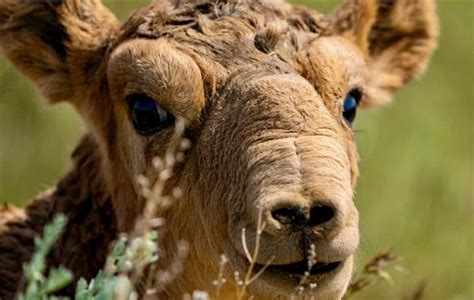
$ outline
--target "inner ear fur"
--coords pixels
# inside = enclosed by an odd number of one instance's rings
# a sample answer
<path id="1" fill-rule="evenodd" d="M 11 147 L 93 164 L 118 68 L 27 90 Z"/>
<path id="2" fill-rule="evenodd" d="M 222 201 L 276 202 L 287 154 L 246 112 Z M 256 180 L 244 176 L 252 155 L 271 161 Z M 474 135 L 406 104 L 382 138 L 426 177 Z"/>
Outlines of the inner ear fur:
<path id="1" fill-rule="evenodd" d="M 46 0 L 40 1 L 0 0 L 0 49 L 20 71 L 33 81 L 50 103 L 73 99 L 75 90 L 79 81 L 84 81 L 87 77 L 94 60 L 101 56 L 109 41 L 119 29 L 119 23 L 115 16 L 101 4 L 100 0 Z"/>
<path id="2" fill-rule="evenodd" d="M 423 72 L 437 44 L 438 30 L 438 22 L 434 0 L 347 0 L 328 17 L 329 34 L 342 35 L 357 44 L 366 56 L 368 67 L 367 85 L 362 106 L 368 107 L 389 102 L 393 94 L 410 80 Z"/>

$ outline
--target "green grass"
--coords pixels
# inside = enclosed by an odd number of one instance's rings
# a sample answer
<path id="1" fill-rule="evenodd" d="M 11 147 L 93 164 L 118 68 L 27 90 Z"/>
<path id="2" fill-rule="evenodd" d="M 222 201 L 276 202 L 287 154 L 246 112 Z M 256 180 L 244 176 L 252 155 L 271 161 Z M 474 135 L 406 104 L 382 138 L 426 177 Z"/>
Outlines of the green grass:
<path id="1" fill-rule="evenodd" d="M 356 299 L 398 299 L 413 288 L 419 280 L 427 280 L 427 299 L 470 299 L 474 298 L 473 283 L 473 169 L 474 105 L 473 88 L 473 34 L 474 6 L 471 1 L 444 1 L 439 4 L 441 23 L 440 45 L 426 75 L 400 92 L 392 105 L 377 110 L 360 113 L 356 124 L 361 158 L 361 175 L 355 200 L 361 212 L 362 245 L 359 253 L 360 261 L 366 261 L 378 251 L 390 248 L 395 254 L 405 257 L 403 264 L 408 272 L 394 274 L 394 286 L 382 283 L 361 293 Z M 55 183 L 70 168 L 69 155 L 83 130 L 80 122 L 70 107 L 64 104 L 48 107 L 41 103 L 31 85 L 22 78 L 4 58 L 0 58 L 0 201 L 24 205 L 38 192 Z M 123 19 L 137 2 L 146 3 L 150 1 L 111 1 L 106 1 Z M 326 12 L 335 1 L 327 1 L 317 5 L 312 1 L 304 1 Z"/>
<path id="2" fill-rule="evenodd" d="M 473 204 L 473 141 L 474 135 L 473 98 L 473 5 L 466 3 L 440 3 L 439 8 L 441 20 L 441 35 L 438 50 L 427 73 L 420 81 L 412 83 L 398 95 L 394 104 L 379 111 L 361 113 L 357 127 L 363 131 L 358 135 L 361 157 L 361 175 L 356 200 L 361 212 L 361 229 L 363 234 L 361 257 L 366 259 L 375 250 L 385 247 L 391 247 L 395 253 L 405 257 L 405 265 L 409 272 L 395 277 L 397 289 L 384 288 L 376 289 L 364 296 L 370 299 L 376 299 L 383 296 L 396 299 L 396 295 L 414 285 L 414 280 L 427 279 L 427 299 L 473 299 Z"/>

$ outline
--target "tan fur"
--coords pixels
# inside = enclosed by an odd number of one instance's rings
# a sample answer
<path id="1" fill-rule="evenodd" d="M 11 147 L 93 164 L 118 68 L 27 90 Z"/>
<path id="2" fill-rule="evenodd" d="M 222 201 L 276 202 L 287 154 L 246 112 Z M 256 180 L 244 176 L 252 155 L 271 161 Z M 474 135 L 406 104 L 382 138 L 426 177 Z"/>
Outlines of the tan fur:
<path id="1" fill-rule="evenodd" d="M 278 1 L 184 1 L 164 0 L 138 10 L 120 28 L 115 17 L 96 0 L 71 0 L 28 3 L 16 0 L 0 1 L 0 49 L 40 90 L 50 102 L 69 101 L 83 118 L 89 129 L 73 155 L 74 169 L 52 190 L 40 196 L 23 211 L 6 206 L 0 213 L 0 266 L 0 298 L 11 299 L 22 287 L 21 266 L 33 253 L 33 239 L 56 212 L 64 212 L 70 217 L 66 232 L 48 259 L 50 266 L 62 264 L 74 271 L 77 277 L 92 278 L 103 265 L 112 240 L 121 232 L 131 231 L 145 204 L 135 180 L 140 173 L 154 179 L 152 158 L 163 155 L 175 138 L 172 126 L 149 136 L 138 135 L 131 124 L 127 97 L 131 94 L 146 94 L 186 124 L 186 136 L 193 144 L 167 184 L 167 190 L 182 187 L 184 197 L 159 215 L 166 218 L 168 233 L 162 242 L 168 258 L 160 261 L 162 269 L 171 258 L 180 240 L 187 240 L 191 248 L 182 273 L 164 289 L 162 296 L 173 299 L 197 289 L 213 292 L 212 280 L 216 278 L 220 254 L 225 253 L 231 261 L 225 272 L 228 283 L 222 291 L 221 298 L 231 298 L 235 290 L 232 271 L 244 272 L 248 267 L 241 241 L 241 229 L 246 227 L 249 248 L 255 244 L 258 207 L 262 208 L 266 225 L 257 262 L 263 265 L 274 255 L 273 264 L 289 264 L 303 260 L 311 243 L 315 245 L 318 260 L 325 262 L 344 261 L 343 267 L 329 277 L 310 279 L 319 284 L 313 295 L 319 299 L 339 299 L 344 292 L 351 277 L 353 255 L 358 245 L 358 213 L 351 199 L 358 174 L 354 133 L 342 116 L 342 105 L 346 95 L 356 89 L 363 94 L 362 104 L 368 106 L 383 102 L 396 90 L 424 69 L 436 42 L 437 24 L 432 1 L 386 1 L 348 0 L 329 16 Z M 300 230 L 276 221 L 271 212 L 282 207 L 296 207 L 307 214 L 318 205 L 331 206 L 336 213 L 330 221 Z M 259 299 L 289 297 L 299 280 L 285 277 L 269 270 L 248 289 Z M 71 286 L 64 294 L 74 292 Z"/>
<path id="2" fill-rule="evenodd" d="M 436 45 L 439 28 L 435 12 L 435 1 L 421 0 L 382 1 L 378 3 L 374 0 L 349 0 L 332 14 L 329 29 L 330 34 L 342 34 L 357 44 L 365 51 L 369 68 L 367 83 L 366 98 L 363 103 L 367 107 L 389 102 L 394 92 L 396 91 L 410 80 L 423 72 Z"/>

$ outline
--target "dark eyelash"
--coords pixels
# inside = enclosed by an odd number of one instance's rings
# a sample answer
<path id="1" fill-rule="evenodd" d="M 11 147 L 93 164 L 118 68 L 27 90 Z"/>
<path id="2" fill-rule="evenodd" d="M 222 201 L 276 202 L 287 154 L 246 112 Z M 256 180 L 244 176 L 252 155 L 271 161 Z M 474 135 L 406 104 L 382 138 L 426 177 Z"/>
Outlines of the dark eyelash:
<path id="1" fill-rule="evenodd" d="M 360 88 L 356 88 L 352 90 L 348 93 L 356 100 L 357 103 L 361 103 L 360 102 L 363 97 L 363 93 L 361 89 Z"/>

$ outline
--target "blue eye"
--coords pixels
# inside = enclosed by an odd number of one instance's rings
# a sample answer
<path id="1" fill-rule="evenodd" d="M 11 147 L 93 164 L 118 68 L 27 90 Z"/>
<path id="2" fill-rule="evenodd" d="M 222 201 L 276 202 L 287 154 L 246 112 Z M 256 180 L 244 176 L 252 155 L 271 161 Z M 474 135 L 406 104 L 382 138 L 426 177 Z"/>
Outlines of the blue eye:
<path id="1" fill-rule="evenodd" d="M 163 128 L 168 126 L 174 122 L 175 118 L 170 113 L 165 110 L 153 99 L 145 95 L 141 94 L 135 94 L 127 97 L 131 111 L 132 120 L 134 127 L 138 133 L 144 135 L 148 135 L 154 133 Z"/>
<path id="2" fill-rule="evenodd" d="M 343 116 L 349 124 L 352 124 L 356 116 L 357 108 L 360 97 L 360 93 L 357 91 L 355 91 L 348 94 L 345 99 L 343 107 Z"/>

